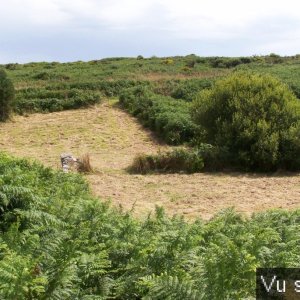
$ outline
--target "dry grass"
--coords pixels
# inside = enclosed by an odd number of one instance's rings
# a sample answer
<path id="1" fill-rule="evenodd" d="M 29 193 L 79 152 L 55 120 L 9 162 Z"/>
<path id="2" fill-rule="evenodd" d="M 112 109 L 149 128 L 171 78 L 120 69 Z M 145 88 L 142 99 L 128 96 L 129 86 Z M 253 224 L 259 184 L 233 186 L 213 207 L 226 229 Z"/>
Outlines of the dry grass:
<path id="1" fill-rule="evenodd" d="M 93 173 L 93 169 L 90 162 L 90 155 L 88 154 L 84 154 L 78 159 L 77 164 L 78 164 L 77 167 L 78 172 L 83 173 Z"/>
<path id="2" fill-rule="evenodd" d="M 26 117 L 15 117 L 14 121 L 0 125 L 0 148 L 17 156 L 37 159 L 49 166 L 60 168 L 59 155 L 64 152 L 70 152 L 76 157 L 82 153 L 90 153 L 95 173 L 85 175 L 91 184 L 92 191 L 104 199 L 110 199 L 115 204 L 129 210 L 134 206 L 134 215 L 139 216 L 145 216 L 158 205 L 163 205 L 170 215 L 178 213 L 192 219 L 200 216 L 207 219 L 220 210 L 233 205 L 238 211 L 248 214 L 272 208 L 281 208 L 292 209 L 300 207 L 300 174 L 278 174 L 274 176 L 258 174 L 225 173 L 207 174 L 201 174 L 130 175 L 125 170 L 132 162 L 134 157 L 139 153 L 157 153 L 159 149 L 168 150 L 169 148 L 155 140 L 150 132 L 142 128 L 133 118 L 114 106 L 114 102 L 106 102 L 93 108 L 47 114 L 37 114 Z"/>

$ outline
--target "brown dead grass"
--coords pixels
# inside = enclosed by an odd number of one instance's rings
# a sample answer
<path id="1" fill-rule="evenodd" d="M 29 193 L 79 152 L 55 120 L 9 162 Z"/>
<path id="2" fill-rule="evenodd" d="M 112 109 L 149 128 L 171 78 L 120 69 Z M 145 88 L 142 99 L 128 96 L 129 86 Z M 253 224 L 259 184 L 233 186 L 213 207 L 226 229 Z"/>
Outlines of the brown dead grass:
<path id="1" fill-rule="evenodd" d="M 93 169 L 91 165 L 90 159 L 90 155 L 86 153 L 86 154 L 81 155 L 79 159 L 77 161 L 77 168 L 78 172 L 83 173 L 92 173 L 93 171 Z"/>
<path id="2" fill-rule="evenodd" d="M 144 216 L 158 205 L 162 205 L 170 215 L 175 214 L 184 214 L 187 218 L 192 219 L 200 216 L 207 219 L 223 208 L 234 207 L 239 211 L 247 214 L 272 208 L 283 208 L 292 209 L 300 207 L 300 174 L 278 174 L 273 176 L 263 175 L 232 173 L 201 174 L 131 175 L 124 170 L 132 163 L 134 157 L 139 153 L 156 153 L 159 149 L 164 150 L 169 148 L 155 140 L 150 132 L 142 128 L 136 120 L 114 106 L 114 102 L 110 101 L 89 109 L 68 111 L 48 114 L 35 114 L 28 117 L 15 117 L 13 122 L 0 124 L 0 145 L 1 149 L 19 157 L 29 157 L 41 161 L 46 165 L 59 168 L 60 164 L 59 157 L 62 152 L 70 152 L 76 157 L 89 152 L 95 173 L 85 175 L 89 182 L 95 195 L 99 195 L 103 199 L 111 199 L 112 203 L 129 210 L 133 207 L 135 216 Z"/>

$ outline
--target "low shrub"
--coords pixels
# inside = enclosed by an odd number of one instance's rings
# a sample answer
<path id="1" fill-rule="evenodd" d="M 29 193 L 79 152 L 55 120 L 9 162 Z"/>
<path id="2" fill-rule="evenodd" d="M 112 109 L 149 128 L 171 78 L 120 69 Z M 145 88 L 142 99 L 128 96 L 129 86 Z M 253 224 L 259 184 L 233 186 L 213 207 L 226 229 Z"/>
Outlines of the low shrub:
<path id="1" fill-rule="evenodd" d="M 299 100 L 300 98 L 300 85 L 292 84 L 290 86 L 291 89 L 297 97 Z"/>
<path id="2" fill-rule="evenodd" d="M 204 166 L 203 167 L 203 171 L 206 171 L 211 172 L 224 170 L 226 168 L 232 167 L 229 162 L 229 156 L 228 151 L 227 149 L 223 147 L 223 148 L 218 147 L 208 144 L 201 143 L 194 148 L 197 150 L 195 150 L 199 157 L 201 157 L 203 161 Z"/>
<path id="3" fill-rule="evenodd" d="M 42 90 L 42 92 L 39 90 L 24 92 L 18 95 L 15 102 L 14 108 L 17 113 L 22 114 L 26 112 L 51 112 L 71 109 L 75 109 L 83 107 L 87 107 L 95 104 L 100 102 L 101 100 L 100 94 L 94 91 L 84 91 L 76 89 L 74 89 L 67 91 L 48 91 Z"/>
<path id="4" fill-rule="evenodd" d="M 14 86 L 12 82 L 7 76 L 6 72 L 4 70 L 0 69 L 0 122 L 3 122 L 9 119 L 12 111 L 13 103 L 15 96 L 15 91 Z"/>
<path id="5" fill-rule="evenodd" d="M 189 150 L 182 148 L 178 148 L 171 151 L 165 152 L 161 152 L 155 155 L 149 155 L 143 154 L 137 155 L 134 159 L 133 164 L 129 167 L 128 171 L 135 173 L 144 174 L 156 172 L 163 173 L 175 173 L 180 172 L 193 173 L 198 172 L 202 170 L 204 166 L 202 158 L 199 155 L 197 151 Z"/>
<path id="6" fill-rule="evenodd" d="M 48 98 L 64 99 L 73 97 L 77 94 L 75 93 L 82 92 L 78 89 L 67 89 L 63 88 L 59 89 L 36 88 L 25 88 L 27 89 L 22 89 L 17 91 L 16 98 L 16 100 L 33 99 L 50 99 Z"/>
<path id="7" fill-rule="evenodd" d="M 193 68 L 194 68 L 197 62 L 196 60 L 191 60 L 186 62 L 186 67 Z"/>
<path id="8" fill-rule="evenodd" d="M 188 101 L 192 101 L 199 92 L 204 89 L 210 88 L 213 84 L 214 80 L 210 79 L 189 79 L 191 80 L 187 80 L 181 81 L 179 85 L 172 91 L 170 95 L 174 98 L 178 99 L 182 99 Z"/>
<path id="9" fill-rule="evenodd" d="M 103 80 L 104 81 L 88 82 L 79 82 L 73 83 L 68 86 L 71 88 L 81 89 L 84 90 L 96 90 L 101 92 L 106 96 L 110 97 L 114 96 L 118 96 L 123 90 L 128 88 L 143 85 L 149 85 L 149 83 L 144 81 L 128 80 L 115 80 L 111 81 Z"/>
<path id="10" fill-rule="evenodd" d="M 268 54 L 270 55 L 263 57 L 265 58 L 265 62 L 267 63 L 274 64 L 278 64 L 283 62 L 284 60 L 280 55 L 273 53 Z"/>
<path id="11" fill-rule="evenodd" d="M 191 140 L 195 135 L 198 128 L 196 124 L 192 121 L 190 113 L 190 104 L 185 101 L 154 94 L 150 89 L 143 86 L 125 90 L 120 96 L 120 104 L 133 115 L 140 119 L 143 124 L 153 130 L 169 144 L 178 145 Z"/>
<path id="12" fill-rule="evenodd" d="M 181 80 L 175 79 L 171 79 L 167 80 L 159 80 L 151 83 L 151 88 L 154 93 L 165 96 L 172 96 L 172 93 L 180 86 L 181 82 Z"/>
<path id="13" fill-rule="evenodd" d="M 174 64 L 174 60 L 170 58 L 168 58 L 164 60 L 163 59 L 162 63 L 167 65 L 171 65 Z"/>
<path id="14" fill-rule="evenodd" d="M 65 80 L 69 80 L 70 78 L 70 76 L 65 74 L 61 74 L 46 72 L 41 72 L 39 73 L 34 75 L 33 77 L 34 79 L 47 81 L 48 80 L 60 80 L 64 81 Z"/>
<path id="15" fill-rule="evenodd" d="M 210 66 L 214 68 L 233 68 L 239 65 L 246 64 L 248 64 L 252 62 L 254 62 L 257 60 L 253 57 L 239 57 L 235 58 L 223 57 L 214 57 L 209 59 Z"/>
<path id="16" fill-rule="evenodd" d="M 161 80 L 152 82 L 149 86 L 154 93 L 165 96 L 170 96 L 176 99 L 181 99 L 187 101 L 192 101 L 199 92 L 204 89 L 209 88 L 213 85 L 215 79 L 204 79 L 193 78 L 189 79 L 185 79 L 183 80 L 177 79 Z"/>
<path id="17" fill-rule="evenodd" d="M 5 69 L 10 70 L 18 70 L 22 68 L 22 65 L 21 65 L 17 63 L 10 63 L 5 65 Z"/>

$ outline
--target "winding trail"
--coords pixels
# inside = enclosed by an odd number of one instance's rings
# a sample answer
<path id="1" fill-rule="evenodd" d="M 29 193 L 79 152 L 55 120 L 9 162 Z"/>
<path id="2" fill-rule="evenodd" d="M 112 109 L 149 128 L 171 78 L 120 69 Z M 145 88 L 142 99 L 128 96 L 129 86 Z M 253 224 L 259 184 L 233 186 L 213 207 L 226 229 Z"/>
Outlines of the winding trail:
<path id="1" fill-rule="evenodd" d="M 27 116 L 16 116 L 12 122 L 0 124 L 0 149 L 19 157 L 26 157 L 36 159 L 49 166 L 60 168 L 59 156 L 63 152 L 70 152 L 76 156 L 86 153 L 90 153 L 92 165 L 96 170 L 95 174 L 86 176 L 91 185 L 92 192 L 103 199 L 111 200 L 114 205 L 121 206 L 126 210 L 133 210 L 134 215 L 143 217 L 155 209 L 155 205 L 164 206 L 168 214 L 182 214 L 189 219 L 200 217 L 208 219 L 223 208 L 234 207 L 239 211 L 249 215 L 254 212 L 274 208 L 285 208 L 289 209 L 300 208 L 300 174 L 292 174 L 262 175 L 239 173 L 194 174 L 140 175 L 131 175 L 126 172 L 126 167 L 130 165 L 135 155 L 139 153 L 152 153 L 170 148 L 157 140 L 150 131 L 146 130 L 133 118 L 116 106 L 116 101 L 110 100 L 91 108 L 46 114 L 35 114 Z"/>

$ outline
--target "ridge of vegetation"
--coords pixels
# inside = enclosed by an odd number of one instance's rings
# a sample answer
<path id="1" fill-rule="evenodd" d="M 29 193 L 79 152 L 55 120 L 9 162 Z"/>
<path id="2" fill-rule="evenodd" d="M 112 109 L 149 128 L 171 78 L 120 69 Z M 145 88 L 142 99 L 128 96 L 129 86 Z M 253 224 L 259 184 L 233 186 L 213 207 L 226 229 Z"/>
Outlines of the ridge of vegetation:
<path id="1" fill-rule="evenodd" d="M 0 66 L 5 69 L 12 80 L 16 89 L 16 102 L 17 112 L 53 111 L 78 107 L 92 104 L 99 99 L 97 93 L 100 92 L 105 97 L 118 96 L 126 88 L 133 87 L 141 84 L 153 87 L 156 93 L 186 100 L 192 100 L 200 88 L 210 87 L 213 81 L 217 78 L 223 77 L 237 69 L 253 70 L 259 73 L 268 73 L 280 79 L 290 87 L 300 99 L 300 82 L 299 69 L 300 59 L 299 55 L 283 57 L 273 54 L 265 56 L 239 57 L 234 58 L 226 57 L 200 57 L 192 54 L 187 56 L 166 57 L 160 58 L 156 57 L 144 58 L 140 56 L 136 58 L 128 58 L 124 57 L 103 59 L 86 62 L 79 61 L 67 63 L 47 62 L 21 64 L 13 63 Z M 90 95 L 87 100 L 79 103 L 68 94 L 72 89 L 81 90 Z M 39 104 L 38 99 L 43 99 Z M 49 101 L 49 106 L 44 102 Z M 27 101 L 23 102 L 25 97 Z"/>

